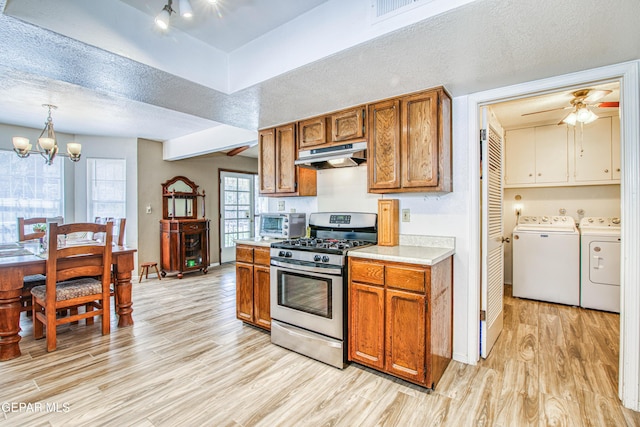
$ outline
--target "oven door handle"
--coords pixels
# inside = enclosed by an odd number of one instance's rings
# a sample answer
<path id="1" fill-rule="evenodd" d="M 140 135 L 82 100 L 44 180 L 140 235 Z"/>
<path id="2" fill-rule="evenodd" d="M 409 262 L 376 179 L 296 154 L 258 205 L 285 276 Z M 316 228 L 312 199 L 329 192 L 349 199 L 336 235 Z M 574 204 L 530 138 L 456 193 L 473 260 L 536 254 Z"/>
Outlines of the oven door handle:
<path id="1" fill-rule="evenodd" d="M 301 271 L 325 274 L 336 275 L 342 275 L 342 269 L 334 267 L 318 267 L 314 264 L 309 266 L 309 263 L 302 261 L 292 260 L 284 262 L 272 259 L 270 263 L 273 266 L 284 268 L 290 271 Z"/>

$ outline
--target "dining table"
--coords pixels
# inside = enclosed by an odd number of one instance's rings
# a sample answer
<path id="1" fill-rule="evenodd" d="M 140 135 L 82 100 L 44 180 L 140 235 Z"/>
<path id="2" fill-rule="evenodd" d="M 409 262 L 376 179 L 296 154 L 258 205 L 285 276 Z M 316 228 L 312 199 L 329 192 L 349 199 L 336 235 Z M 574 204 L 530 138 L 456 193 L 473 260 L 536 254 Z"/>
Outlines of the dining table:
<path id="1" fill-rule="evenodd" d="M 25 276 L 46 273 L 46 253 L 40 254 L 21 243 L 12 243 L 8 244 L 0 244 L 0 361 L 6 361 L 21 356 L 19 343 L 21 339 L 20 330 L 21 295 Z M 112 252 L 112 266 L 117 304 L 116 311 L 118 318 L 118 327 L 128 327 L 134 324 L 132 313 L 132 285 L 131 280 L 134 267 L 134 255 L 136 249 L 125 246 L 114 245 Z"/>

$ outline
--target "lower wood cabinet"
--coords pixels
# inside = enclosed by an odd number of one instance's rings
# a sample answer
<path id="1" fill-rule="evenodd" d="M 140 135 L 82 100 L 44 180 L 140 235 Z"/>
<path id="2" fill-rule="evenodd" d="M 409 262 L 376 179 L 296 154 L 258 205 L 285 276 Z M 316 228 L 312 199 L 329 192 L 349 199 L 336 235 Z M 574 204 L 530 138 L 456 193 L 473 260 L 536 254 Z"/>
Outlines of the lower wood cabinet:
<path id="1" fill-rule="evenodd" d="M 271 326 L 270 309 L 270 259 L 269 248 L 239 244 L 236 247 L 236 317 L 244 322 L 269 330 Z"/>
<path id="2" fill-rule="evenodd" d="M 349 360 L 359 363 L 426 387 L 433 388 L 441 377 L 452 357 L 452 256 L 432 266 L 349 258 Z"/>

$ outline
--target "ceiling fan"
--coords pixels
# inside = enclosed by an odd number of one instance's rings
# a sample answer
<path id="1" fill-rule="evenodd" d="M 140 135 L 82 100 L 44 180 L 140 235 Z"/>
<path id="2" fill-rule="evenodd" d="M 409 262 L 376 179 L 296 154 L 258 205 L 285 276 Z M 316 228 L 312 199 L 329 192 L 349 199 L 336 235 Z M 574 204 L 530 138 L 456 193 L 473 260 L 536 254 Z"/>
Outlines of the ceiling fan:
<path id="1" fill-rule="evenodd" d="M 524 116 L 560 110 L 572 109 L 572 111 L 559 122 L 558 125 L 565 123 L 571 125 L 578 123 L 591 123 L 599 118 L 589 107 L 608 108 L 619 108 L 619 102 L 596 102 L 612 92 L 611 90 L 587 89 L 581 89 L 572 92 L 573 98 L 570 102 L 571 106 L 561 107 L 522 114 Z"/>

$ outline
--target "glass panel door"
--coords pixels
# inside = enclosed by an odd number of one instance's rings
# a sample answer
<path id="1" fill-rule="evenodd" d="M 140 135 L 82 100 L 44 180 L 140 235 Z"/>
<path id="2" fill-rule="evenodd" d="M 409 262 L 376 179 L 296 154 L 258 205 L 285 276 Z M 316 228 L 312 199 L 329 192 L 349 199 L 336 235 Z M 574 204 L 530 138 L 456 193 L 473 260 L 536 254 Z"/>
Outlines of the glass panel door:
<path id="1" fill-rule="evenodd" d="M 253 174 L 246 174 L 230 172 L 221 172 L 221 219 L 220 230 L 221 263 L 235 260 L 235 239 L 249 239 L 254 237 L 254 215 L 255 205 L 254 198 L 255 190 Z"/>

